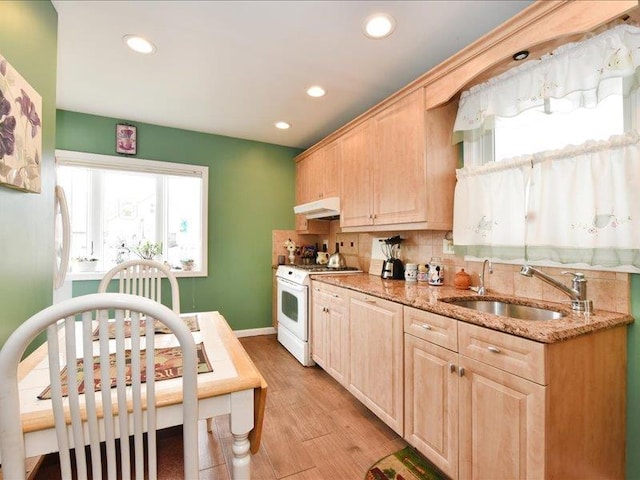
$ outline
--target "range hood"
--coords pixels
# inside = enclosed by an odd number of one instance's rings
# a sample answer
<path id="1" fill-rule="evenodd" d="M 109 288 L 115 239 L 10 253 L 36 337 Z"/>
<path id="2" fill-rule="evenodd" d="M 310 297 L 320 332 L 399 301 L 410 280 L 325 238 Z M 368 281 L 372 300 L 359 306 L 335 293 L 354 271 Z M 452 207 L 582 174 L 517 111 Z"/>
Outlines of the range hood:
<path id="1" fill-rule="evenodd" d="M 328 197 L 315 201 L 300 205 L 294 206 L 294 213 L 304 215 L 309 219 L 314 219 L 332 217 L 336 217 L 340 215 L 340 197 Z"/>

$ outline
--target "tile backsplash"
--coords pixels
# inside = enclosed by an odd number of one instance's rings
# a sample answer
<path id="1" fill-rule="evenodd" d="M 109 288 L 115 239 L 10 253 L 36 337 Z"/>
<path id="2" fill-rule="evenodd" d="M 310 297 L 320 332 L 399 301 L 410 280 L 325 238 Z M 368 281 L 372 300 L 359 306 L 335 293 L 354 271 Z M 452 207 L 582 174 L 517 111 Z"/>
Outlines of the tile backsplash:
<path id="1" fill-rule="evenodd" d="M 455 273 L 463 269 L 471 275 L 471 286 L 478 286 L 482 262 L 467 261 L 462 257 L 442 252 L 446 231 L 397 231 L 366 233 L 341 233 L 339 226 L 339 219 L 331 222 L 330 235 L 300 235 L 290 230 L 273 230 L 272 263 L 277 264 L 277 256 L 288 254 L 283 246 L 284 241 L 290 238 L 300 245 L 317 243 L 322 246 L 322 241 L 328 237 L 329 252 L 334 253 L 336 241 L 340 244 L 340 252 L 344 255 L 348 265 L 358 267 L 365 272 L 369 271 L 373 238 L 384 238 L 399 234 L 403 240 L 400 251 L 400 257 L 404 263 L 427 264 L 432 257 L 440 257 L 445 268 L 445 285 L 453 285 Z M 485 271 L 485 287 L 491 291 L 502 294 L 556 302 L 568 302 L 568 297 L 556 289 L 536 278 L 528 278 L 519 274 L 521 265 L 514 265 L 494 262 L 492 275 Z M 630 274 L 623 273 L 589 270 L 582 270 L 588 282 L 588 299 L 593 300 L 594 308 L 625 313 L 630 313 Z M 542 267 L 543 271 L 563 283 L 570 285 L 569 276 L 561 274 L 568 268 Z M 377 275 L 381 272 L 368 272 Z"/>

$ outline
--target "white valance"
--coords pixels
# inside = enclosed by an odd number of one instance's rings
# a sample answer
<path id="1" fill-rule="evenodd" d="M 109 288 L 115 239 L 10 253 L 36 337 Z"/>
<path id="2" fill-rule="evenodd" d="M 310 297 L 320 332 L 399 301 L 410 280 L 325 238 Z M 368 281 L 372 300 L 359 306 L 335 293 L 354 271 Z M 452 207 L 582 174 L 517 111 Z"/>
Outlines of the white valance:
<path id="1" fill-rule="evenodd" d="M 511 117 L 530 108 L 544 106 L 547 110 L 554 99 L 562 99 L 562 110 L 566 112 L 581 107 L 593 107 L 602 99 L 613 93 L 619 92 L 621 82 L 610 79 L 634 78 L 624 83 L 626 89 L 636 86 L 635 75 L 640 62 L 640 27 L 622 24 L 586 40 L 564 45 L 538 60 L 531 60 L 467 91 L 462 93 L 454 129 L 454 141 L 462 141 L 465 133 L 473 138 L 484 131 L 494 116 Z"/>
<path id="2" fill-rule="evenodd" d="M 560 150 L 519 157 L 506 162 L 458 170 L 455 200 L 453 236 L 457 251 L 463 254 L 512 260 L 550 260 L 562 263 L 583 263 L 606 267 L 629 266 L 640 267 L 640 135 L 634 131 L 621 136 L 615 136 L 606 141 L 588 142 L 579 146 L 570 146 Z"/>

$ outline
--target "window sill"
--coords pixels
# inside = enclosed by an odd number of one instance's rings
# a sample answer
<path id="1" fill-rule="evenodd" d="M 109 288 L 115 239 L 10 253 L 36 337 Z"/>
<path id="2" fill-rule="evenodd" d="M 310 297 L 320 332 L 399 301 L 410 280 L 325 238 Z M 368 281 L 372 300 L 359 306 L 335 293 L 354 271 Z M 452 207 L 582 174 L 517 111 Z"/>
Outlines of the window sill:
<path id="1" fill-rule="evenodd" d="M 104 277 L 106 271 L 87 272 L 72 272 L 67 272 L 66 280 L 75 281 L 100 280 Z M 178 278 L 201 277 L 207 277 L 207 271 L 196 271 L 172 270 L 172 273 Z"/>

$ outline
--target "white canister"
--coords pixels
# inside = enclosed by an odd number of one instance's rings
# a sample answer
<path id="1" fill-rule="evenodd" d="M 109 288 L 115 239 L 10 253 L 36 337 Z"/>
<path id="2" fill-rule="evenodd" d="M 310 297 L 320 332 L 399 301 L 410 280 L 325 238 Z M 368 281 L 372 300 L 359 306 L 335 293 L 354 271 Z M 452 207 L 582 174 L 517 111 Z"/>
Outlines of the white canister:
<path id="1" fill-rule="evenodd" d="M 406 281 L 414 282 L 417 281 L 418 273 L 418 266 L 417 264 L 407 263 L 405 267 L 404 277 Z"/>
<path id="2" fill-rule="evenodd" d="M 439 257 L 432 257 L 429 264 L 428 275 L 428 284 L 438 286 L 444 284 L 444 267 Z"/>

